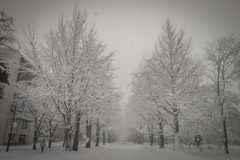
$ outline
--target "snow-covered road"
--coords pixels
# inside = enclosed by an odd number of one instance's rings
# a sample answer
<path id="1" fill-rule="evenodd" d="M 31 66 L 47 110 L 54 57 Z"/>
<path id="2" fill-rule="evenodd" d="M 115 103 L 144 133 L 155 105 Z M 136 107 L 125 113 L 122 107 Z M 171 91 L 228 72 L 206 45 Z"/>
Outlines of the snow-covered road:
<path id="1" fill-rule="evenodd" d="M 5 150 L 7 146 L 0 146 L 0 160 L 61 160 L 203 160 L 201 159 L 208 160 L 214 159 L 221 160 L 225 159 L 232 160 L 239 160 L 240 158 L 239 149 L 233 149 L 230 151 L 230 155 L 225 155 L 222 150 L 217 150 L 211 149 L 205 150 L 202 152 L 194 148 L 188 149 L 186 147 L 184 152 L 173 152 L 170 145 L 165 148 L 167 149 L 160 149 L 156 147 L 150 147 L 146 145 L 141 146 L 141 145 L 129 143 L 125 144 L 117 143 L 102 145 L 98 147 L 93 146 L 91 149 L 87 149 L 82 146 L 81 145 L 78 152 L 65 152 L 63 147 L 61 147 L 61 143 L 54 143 L 52 149 L 45 148 L 44 153 L 40 153 L 40 147 L 37 148 L 37 150 L 32 150 L 32 146 L 10 146 L 10 149 L 8 153 Z"/>

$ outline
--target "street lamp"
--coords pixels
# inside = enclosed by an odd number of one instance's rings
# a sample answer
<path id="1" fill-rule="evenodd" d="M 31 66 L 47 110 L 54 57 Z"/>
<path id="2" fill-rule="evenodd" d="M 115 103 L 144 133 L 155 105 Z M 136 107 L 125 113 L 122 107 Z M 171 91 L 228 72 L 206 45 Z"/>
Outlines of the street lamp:
<path id="1" fill-rule="evenodd" d="M 14 122 L 13 124 L 13 128 L 16 128 L 17 126 L 17 122 Z"/>
<path id="2" fill-rule="evenodd" d="M 11 138 L 12 134 L 12 129 L 14 125 L 14 121 L 15 117 L 17 104 L 19 102 L 16 102 L 15 109 L 14 108 L 14 113 L 12 121 L 11 129 L 10 130 L 8 142 L 6 152 L 8 152 Z M 15 127 L 14 126 L 14 128 L 15 128 Z"/>

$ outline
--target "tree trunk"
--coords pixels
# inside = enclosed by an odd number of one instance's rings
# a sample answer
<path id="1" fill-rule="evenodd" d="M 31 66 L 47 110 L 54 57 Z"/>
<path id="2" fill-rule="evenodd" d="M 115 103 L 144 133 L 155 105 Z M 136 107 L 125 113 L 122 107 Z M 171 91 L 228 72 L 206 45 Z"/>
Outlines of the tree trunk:
<path id="1" fill-rule="evenodd" d="M 175 133 L 178 134 L 179 132 L 179 128 L 178 115 L 176 115 L 178 114 L 174 115 L 174 119 L 175 129 Z"/>
<path id="2" fill-rule="evenodd" d="M 92 135 L 92 142 L 96 143 L 94 142 L 96 142 L 95 139 L 95 135 Z"/>
<path id="3" fill-rule="evenodd" d="M 148 126 L 149 138 L 150 146 L 153 146 L 154 141 L 153 138 L 154 138 L 153 131 L 153 127 L 149 125 Z"/>
<path id="4" fill-rule="evenodd" d="M 65 135 L 64 136 L 64 140 L 62 146 L 63 147 L 65 147 L 66 139 L 66 131 L 64 131 Z"/>
<path id="5" fill-rule="evenodd" d="M 179 127 L 178 114 L 176 114 L 175 116 L 174 114 L 174 118 L 175 130 L 175 134 L 174 147 L 175 152 L 176 151 L 180 151 L 181 149 L 179 135 Z"/>
<path id="6" fill-rule="evenodd" d="M 71 128 L 71 116 L 68 116 L 67 121 L 67 123 L 65 135 L 66 144 L 65 151 L 69 150 L 70 153 L 72 148 L 71 143 L 71 137 L 72 139 L 71 135 L 72 136 L 70 132 Z"/>
<path id="7" fill-rule="evenodd" d="M 160 134 L 159 137 L 159 148 L 162 148 L 160 149 L 164 148 L 164 135 Z"/>
<path id="8" fill-rule="evenodd" d="M 51 125 L 51 121 L 49 127 L 50 125 L 50 129 L 49 140 L 48 148 L 51 148 L 52 138 Z"/>
<path id="9" fill-rule="evenodd" d="M 163 125 L 161 121 L 159 124 L 159 131 L 160 129 L 159 134 L 159 148 L 162 148 L 160 149 L 164 148 L 164 140 L 163 129 Z"/>
<path id="10" fill-rule="evenodd" d="M 48 148 L 51 148 L 52 140 L 52 138 L 49 138 L 49 141 Z"/>
<path id="11" fill-rule="evenodd" d="M 66 128 L 64 140 L 65 140 L 65 150 L 66 152 L 68 148 L 67 148 L 69 145 L 69 136 L 68 138 L 69 133 L 69 129 L 67 128 Z"/>
<path id="12" fill-rule="evenodd" d="M 96 141 L 95 146 L 98 147 L 99 143 L 99 120 L 97 120 L 97 124 L 96 137 Z"/>
<path id="13" fill-rule="evenodd" d="M 37 136 L 37 130 L 35 130 L 34 133 L 33 146 L 33 150 L 36 150 Z"/>
<path id="14" fill-rule="evenodd" d="M 108 143 L 111 143 L 111 135 L 109 130 L 108 133 Z"/>
<path id="15" fill-rule="evenodd" d="M 96 137 L 96 142 L 95 146 L 98 147 L 99 141 L 99 136 Z"/>
<path id="16" fill-rule="evenodd" d="M 76 128 L 75 133 L 73 147 L 72 151 L 73 150 L 74 151 L 78 151 L 78 144 L 79 138 L 80 124 L 80 111 L 78 111 L 77 116 Z"/>
<path id="17" fill-rule="evenodd" d="M 152 132 L 149 136 L 150 147 L 151 146 L 153 146 L 153 136 Z"/>
<path id="18" fill-rule="evenodd" d="M 228 154 L 229 154 L 228 145 L 227 133 L 226 126 L 226 117 L 224 117 L 223 120 L 223 126 L 224 136 L 224 140 L 225 138 L 224 143 L 225 153 Z"/>
<path id="19" fill-rule="evenodd" d="M 105 145 L 105 130 L 103 130 L 103 145 Z"/>
<path id="20" fill-rule="evenodd" d="M 70 153 L 72 149 L 72 143 L 71 145 L 72 139 L 72 135 L 70 134 L 70 130 L 69 132 L 68 141 L 67 140 L 68 144 L 67 142 L 68 145 L 68 149 Z"/>
<path id="21" fill-rule="evenodd" d="M 138 142 L 138 144 L 141 144 L 141 135 L 139 135 Z"/>
<path id="22" fill-rule="evenodd" d="M 86 144 L 86 148 L 90 148 L 91 146 L 91 129 L 92 125 L 90 124 L 89 126 L 88 121 L 87 119 L 86 124 L 86 133 L 88 142 L 87 140 Z"/>
<path id="23" fill-rule="evenodd" d="M 51 148 L 51 145 L 53 141 L 54 133 L 57 127 L 59 122 L 57 122 L 57 123 L 53 129 L 52 131 L 52 126 L 51 128 L 52 124 L 52 120 L 49 121 L 50 130 L 49 139 L 49 143 L 48 148 Z"/>
<path id="24" fill-rule="evenodd" d="M 181 145 L 179 137 L 179 133 L 175 133 L 174 142 L 174 151 L 181 151 Z"/>

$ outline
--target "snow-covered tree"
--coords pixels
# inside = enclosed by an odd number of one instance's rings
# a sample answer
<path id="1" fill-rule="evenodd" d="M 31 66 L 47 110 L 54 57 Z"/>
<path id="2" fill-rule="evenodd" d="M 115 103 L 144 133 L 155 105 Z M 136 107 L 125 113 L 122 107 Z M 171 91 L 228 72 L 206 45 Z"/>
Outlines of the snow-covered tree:
<path id="1" fill-rule="evenodd" d="M 140 67 L 138 72 L 133 74 L 132 87 L 132 92 L 133 92 L 132 96 L 128 105 L 129 106 L 135 111 L 135 113 L 139 114 L 148 126 L 149 133 L 151 141 L 150 143 L 152 146 L 153 142 L 153 131 L 154 129 L 158 131 L 159 133 L 159 137 L 160 141 L 159 146 L 160 148 L 164 148 L 164 139 L 163 132 L 164 120 L 166 121 L 163 117 L 162 113 L 161 108 L 155 105 L 153 100 L 150 95 L 154 93 L 157 93 L 150 87 L 155 84 L 151 81 L 150 72 L 151 72 L 145 62 Z"/>
<path id="2" fill-rule="evenodd" d="M 60 16 L 59 21 L 58 28 L 52 29 L 43 36 L 44 44 L 38 44 L 38 40 L 36 36 L 36 32 L 34 27 L 30 27 L 25 32 L 26 44 L 23 44 L 22 56 L 31 64 L 32 68 L 25 68 L 26 71 L 37 76 L 30 83 L 34 84 L 37 88 L 30 93 L 40 96 L 41 97 L 46 95 L 50 97 L 55 105 L 57 110 L 63 118 L 66 128 L 65 132 L 67 145 L 69 147 L 73 133 L 80 122 L 77 118 L 76 113 L 82 114 L 83 113 L 90 110 L 91 106 L 98 102 L 99 98 L 103 97 L 107 99 L 111 99 L 114 88 L 112 80 L 113 80 L 113 76 L 112 72 L 114 69 L 112 66 L 112 61 L 113 53 L 106 56 L 102 55 L 106 46 L 100 41 L 97 38 L 96 32 L 92 26 L 89 30 L 86 21 L 88 16 L 84 11 L 83 13 L 76 7 L 72 14 L 72 17 L 70 18 L 63 14 Z"/>
<path id="3" fill-rule="evenodd" d="M 16 51 L 15 46 L 18 42 L 13 33 L 14 33 L 13 24 L 13 17 L 8 16 L 4 11 L 0 11 L 0 48 L 7 48 Z M 6 84 L 10 85 L 8 78 L 10 74 L 10 67 L 13 67 L 15 64 L 14 60 L 10 57 L 9 58 L 8 53 L 6 53 L 0 52 L 0 98 L 2 98 L 4 85 Z"/>
<path id="4" fill-rule="evenodd" d="M 201 62 L 195 58 L 193 56 L 191 48 L 192 44 L 190 39 L 185 40 L 185 33 L 183 30 L 177 31 L 177 30 L 169 19 L 167 19 L 163 26 L 163 31 L 160 35 L 156 44 L 153 53 L 153 58 L 151 59 L 152 65 L 150 66 L 154 76 L 152 79 L 157 81 L 157 89 L 162 92 L 162 94 L 156 95 L 151 95 L 156 104 L 162 108 L 166 112 L 174 116 L 174 123 L 175 133 L 179 133 L 179 126 L 178 117 L 181 112 L 183 113 L 189 110 L 195 103 L 198 98 L 198 96 L 194 94 L 195 87 L 199 85 L 202 79 L 201 80 L 202 73 Z"/>
<path id="5" fill-rule="evenodd" d="M 46 129 L 47 134 L 48 132 L 48 148 L 51 148 L 51 145 L 53 141 L 53 138 L 55 134 L 56 129 L 62 124 L 61 115 L 60 117 L 59 112 L 56 112 L 56 108 L 50 105 L 55 105 L 50 102 L 49 103 L 50 107 L 47 110 L 47 115 L 45 119 Z"/>
<path id="6" fill-rule="evenodd" d="M 233 100 L 235 96 L 232 92 L 233 82 L 235 77 L 235 68 L 238 62 L 238 58 L 240 54 L 240 43 L 233 35 L 229 35 L 231 36 L 218 38 L 209 43 L 205 50 L 207 54 L 208 68 L 207 67 L 208 73 L 207 77 L 213 82 L 215 95 L 216 99 L 216 111 L 219 116 L 219 122 L 221 122 L 222 128 L 221 134 L 219 135 L 221 140 L 224 145 L 225 153 L 229 153 L 228 149 L 227 128 L 227 124 L 226 120 L 230 112 L 228 108 L 230 106 L 234 106 Z"/>
<path id="7" fill-rule="evenodd" d="M 125 111 L 127 121 L 126 122 L 127 126 L 131 129 L 131 136 L 132 140 L 134 143 L 143 144 L 144 142 L 144 136 L 148 134 L 148 128 L 147 128 L 149 124 L 144 118 L 143 113 L 141 114 L 135 110 L 138 107 L 129 107 L 137 104 L 131 103 L 134 101 L 130 101 L 130 103 L 128 103 L 128 105 Z M 153 125 L 152 123 L 151 126 Z"/>
<path id="8" fill-rule="evenodd" d="M 152 53 L 149 57 L 143 59 L 143 64 L 139 67 L 139 71 L 133 74 L 134 76 L 132 83 L 134 90 L 135 101 L 139 104 L 140 109 L 134 109 L 138 112 L 141 110 L 146 112 L 145 116 L 141 113 L 145 120 L 148 119 L 147 115 L 155 120 L 159 126 L 159 132 L 163 132 L 163 123 L 173 127 L 178 137 L 180 127 L 179 126 L 179 116 L 187 116 L 191 114 L 199 99 L 198 92 L 196 92 L 196 88 L 202 83 L 202 71 L 201 62 L 194 57 L 191 50 L 192 46 L 191 39 L 185 39 L 185 34 L 184 30 L 177 30 L 177 29 L 168 18 L 162 27 L 163 31 L 159 36 Z"/>
<path id="9" fill-rule="evenodd" d="M 97 108 L 96 108 L 94 116 L 96 120 L 95 126 L 96 130 L 99 134 L 97 137 L 96 135 L 96 142 L 95 146 L 98 146 L 99 140 L 100 135 L 102 132 L 103 138 L 103 144 L 105 144 L 105 131 L 111 129 L 118 128 L 120 124 L 121 119 L 121 107 L 118 103 L 114 102 L 116 103 L 106 103 L 98 104 L 102 106 L 100 106 Z"/>
<path id="10" fill-rule="evenodd" d="M 196 105 L 194 105 L 191 112 L 189 112 L 193 114 L 188 114 L 188 116 L 184 117 L 184 128 L 181 133 L 180 133 L 182 137 L 185 137 L 186 142 L 193 142 L 197 143 L 198 148 L 203 139 L 204 140 L 207 141 L 207 139 L 210 139 L 210 135 L 212 131 L 211 126 L 214 122 L 215 121 L 214 110 L 214 105 L 213 86 L 211 85 L 205 84 L 201 84 L 201 85 L 195 88 L 195 92 L 198 96 L 199 98 Z M 202 135 L 200 139 L 199 140 L 198 135 Z M 191 143 L 189 143 L 190 147 Z"/>
<path id="11" fill-rule="evenodd" d="M 6 64 L 6 60 L 4 60 L 5 58 L 1 55 L 4 53 L 0 53 L 1 54 L 0 61 L 0 98 L 2 98 L 4 85 L 6 84 L 10 85 L 8 78 L 10 74 L 10 72 Z"/>
<path id="12" fill-rule="evenodd" d="M 10 49 L 15 50 L 14 44 L 18 43 L 16 38 L 15 37 L 13 33 L 14 33 L 13 24 L 13 17 L 9 16 L 5 13 L 3 12 L 5 11 L 0 11 L 0 47 L 6 47 Z"/>
<path id="13" fill-rule="evenodd" d="M 44 98 L 40 98 L 33 94 L 29 94 L 33 88 L 33 86 L 29 85 L 25 85 L 24 83 L 20 82 L 16 85 L 15 94 L 18 96 L 15 96 L 15 101 L 17 101 L 19 108 L 18 106 L 17 113 L 18 115 L 22 115 L 31 119 L 34 121 L 34 132 L 33 147 L 34 151 L 36 149 L 36 145 L 38 138 L 41 134 L 42 133 L 44 128 L 46 128 L 45 125 L 46 121 L 46 117 L 51 117 L 52 115 L 50 114 L 56 114 L 52 112 L 51 113 L 50 99 L 46 97 Z"/>

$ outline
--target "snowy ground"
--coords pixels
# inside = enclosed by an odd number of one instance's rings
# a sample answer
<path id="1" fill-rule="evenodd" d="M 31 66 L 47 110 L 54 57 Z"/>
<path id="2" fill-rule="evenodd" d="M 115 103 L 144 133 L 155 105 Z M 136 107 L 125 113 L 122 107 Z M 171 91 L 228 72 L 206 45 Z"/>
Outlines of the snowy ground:
<path id="1" fill-rule="evenodd" d="M 42 154 L 38 145 L 36 150 L 32 150 L 32 146 L 10 146 L 9 151 L 10 152 L 6 152 L 6 146 L 0 146 L 0 160 L 62 160 L 122 160 L 204 160 L 236 160 L 240 159 L 240 147 L 229 147 L 230 155 L 226 155 L 223 150 L 215 149 L 204 149 L 201 153 L 198 149 L 185 147 L 184 151 L 172 152 L 172 145 L 167 145 L 165 149 L 160 150 L 157 146 L 151 147 L 144 145 L 142 146 L 137 144 L 129 143 L 123 144 L 119 143 L 107 144 L 105 146 L 101 145 L 98 147 L 93 146 L 91 149 L 87 149 L 82 145 L 80 147 L 78 152 L 65 152 L 60 143 L 53 143 L 52 149 L 45 148 Z"/>

